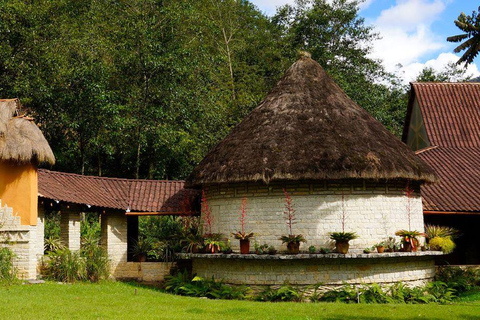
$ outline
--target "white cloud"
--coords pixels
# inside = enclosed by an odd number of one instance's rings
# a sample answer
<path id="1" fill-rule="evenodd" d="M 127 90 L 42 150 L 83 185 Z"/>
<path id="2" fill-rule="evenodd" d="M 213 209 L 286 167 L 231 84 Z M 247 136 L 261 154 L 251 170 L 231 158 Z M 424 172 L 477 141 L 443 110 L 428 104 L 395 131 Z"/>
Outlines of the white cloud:
<path id="1" fill-rule="evenodd" d="M 294 0 L 251 0 L 251 2 L 257 6 L 260 10 L 264 12 L 268 15 L 273 15 L 276 11 L 277 8 L 286 4 L 292 4 L 296 1 Z"/>
<path id="2" fill-rule="evenodd" d="M 415 62 L 401 67 L 396 69 L 396 73 L 403 79 L 405 84 L 409 82 L 414 81 L 423 69 L 427 67 L 431 68 L 437 72 L 442 72 L 449 63 L 456 63 L 460 57 L 452 53 L 440 53 L 437 58 L 429 60 L 424 63 Z M 476 65 L 471 63 L 467 68 L 466 76 L 478 77 L 480 73 Z M 463 65 L 458 67 L 463 69 Z"/>
<path id="3" fill-rule="evenodd" d="M 376 31 L 380 33 L 381 39 L 375 42 L 371 56 L 383 60 L 385 68 L 389 71 L 394 71 L 397 64 L 408 65 L 419 62 L 420 58 L 445 48 L 446 46 L 445 39 L 432 33 L 430 26 L 440 15 L 445 9 L 447 0 L 397 0 L 396 5 L 382 11 L 378 18 L 373 23 Z"/>

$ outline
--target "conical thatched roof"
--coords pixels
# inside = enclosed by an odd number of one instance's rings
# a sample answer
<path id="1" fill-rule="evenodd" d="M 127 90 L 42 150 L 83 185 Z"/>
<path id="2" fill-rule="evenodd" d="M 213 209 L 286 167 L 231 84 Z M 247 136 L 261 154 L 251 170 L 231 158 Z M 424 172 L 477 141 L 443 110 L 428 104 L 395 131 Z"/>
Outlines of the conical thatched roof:
<path id="1" fill-rule="evenodd" d="M 20 163 L 28 163 L 30 162 L 55 164 L 55 158 L 51 149 L 48 143 L 40 130 L 31 118 L 17 115 L 17 109 L 20 103 L 18 99 L 0 99 L 0 159 Z"/>
<path id="2" fill-rule="evenodd" d="M 436 179 L 433 170 L 381 124 L 348 97 L 315 60 L 305 55 L 294 63 L 265 99 L 212 150 L 207 155 L 193 171 L 187 180 L 190 185 L 197 186 L 201 184 L 235 182 L 285 180 L 317 180 L 355 178 L 378 179 L 407 179 L 432 182 Z"/>

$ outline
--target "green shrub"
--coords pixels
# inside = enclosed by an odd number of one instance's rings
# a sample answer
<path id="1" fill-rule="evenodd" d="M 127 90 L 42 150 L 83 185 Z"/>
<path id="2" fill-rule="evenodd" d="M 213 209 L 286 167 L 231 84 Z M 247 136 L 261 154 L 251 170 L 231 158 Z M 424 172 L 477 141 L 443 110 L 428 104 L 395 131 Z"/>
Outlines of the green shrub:
<path id="1" fill-rule="evenodd" d="M 299 302 L 303 300 L 303 293 L 296 288 L 291 285 L 287 283 L 276 289 L 272 289 L 271 287 L 267 287 L 256 296 L 255 300 L 259 301 L 278 302 L 292 301 Z"/>
<path id="2" fill-rule="evenodd" d="M 327 302 L 335 302 L 354 303 L 358 302 L 358 291 L 355 286 L 346 285 L 339 288 L 325 292 L 323 295 L 318 298 L 318 301 Z"/>
<path id="3" fill-rule="evenodd" d="M 476 286 L 480 285 L 480 274 L 478 270 L 471 268 L 465 268 L 446 266 L 442 266 L 437 268 L 435 279 L 436 281 L 440 281 L 446 283 L 448 287 L 453 289 L 460 293 L 468 291 L 472 289 Z"/>
<path id="4" fill-rule="evenodd" d="M 10 283 L 16 279 L 16 270 L 13 265 L 14 252 L 9 248 L 3 247 L 1 248 L 0 249 L 0 282 L 6 283 Z"/>
<path id="5" fill-rule="evenodd" d="M 59 239 L 60 237 L 61 230 L 60 229 L 60 212 L 56 211 L 46 211 L 45 216 L 44 230 L 45 234 L 45 239 L 49 238 L 54 239 Z"/>
<path id="6" fill-rule="evenodd" d="M 87 244 L 83 244 L 81 250 L 81 255 L 84 259 L 85 263 L 85 272 L 87 279 L 93 282 L 97 282 L 108 278 L 110 274 L 110 265 L 107 251 L 96 243 L 92 242 Z"/>
<path id="7" fill-rule="evenodd" d="M 66 248 L 65 247 L 59 238 L 50 237 L 46 237 L 44 241 L 44 249 L 45 253 L 52 252 L 62 249 Z"/>
<path id="8" fill-rule="evenodd" d="M 248 288 L 242 286 L 240 287 L 230 286 L 225 284 L 221 281 L 215 281 L 213 278 L 209 280 L 198 277 L 193 277 L 189 275 L 187 271 L 185 271 L 171 276 L 167 276 L 163 287 L 165 291 L 179 295 L 195 297 L 206 297 L 212 299 L 225 299 L 230 300 L 235 299 L 240 300 L 245 299 Z"/>
<path id="9" fill-rule="evenodd" d="M 54 252 L 50 252 L 44 262 L 43 273 L 47 279 L 52 280 L 66 282 L 74 282 L 86 279 L 86 267 L 85 260 L 81 257 L 79 252 L 73 252 L 66 248 Z"/>
<path id="10" fill-rule="evenodd" d="M 367 286 L 360 290 L 359 293 L 359 301 L 362 303 L 374 303 L 383 304 L 391 302 L 391 300 L 387 293 L 383 291 L 381 287 L 377 284 L 374 284 Z"/>
<path id="11" fill-rule="evenodd" d="M 429 246 L 431 250 L 440 250 L 447 254 L 452 253 L 455 248 L 455 244 L 451 238 L 452 237 L 442 237 L 438 236 L 429 240 Z"/>

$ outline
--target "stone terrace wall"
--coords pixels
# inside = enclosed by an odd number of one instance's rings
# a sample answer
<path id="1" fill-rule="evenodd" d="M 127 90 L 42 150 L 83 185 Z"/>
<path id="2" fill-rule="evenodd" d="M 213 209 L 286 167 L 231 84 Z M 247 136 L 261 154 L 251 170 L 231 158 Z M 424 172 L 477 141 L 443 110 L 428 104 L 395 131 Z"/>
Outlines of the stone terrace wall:
<path id="1" fill-rule="evenodd" d="M 349 180 L 347 181 L 333 181 L 275 184 L 266 185 L 256 184 L 211 185 L 205 188 L 208 201 L 212 211 L 214 232 L 220 232 L 230 237 L 233 249 L 239 251 L 239 243 L 230 234 L 240 228 L 238 217 L 243 195 L 247 198 L 248 231 L 254 232 L 259 243 L 267 243 L 275 246 L 277 250 L 286 250 L 278 238 L 288 233 L 284 217 L 285 203 L 282 187 L 286 189 L 293 199 L 296 212 L 296 223 L 293 228 L 293 234 L 303 234 L 308 242 L 302 245 L 303 251 L 311 245 L 318 247 L 331 247 L 332 243 L 327 235 L 331 232 L 342 230 L 341 216 L 344 209 L 346 214 L 345 231 L 355 231 L 361 238 L 351 241 L 351 250 L 359 251 L 391 236 L 399 229 L 409 229 L 407 210 L 408 203 L 410 203 L 410 229 L 424 231 L 422 205 L 418 184 L 414 185 L 414 195 L 409 199 L 405 196 L 406 181 L 381 181 Z M 344 208 L 342 204 L 342 194 L 344 198 Z"/>
<path id="2" fill-rule="evenodd" d="M 6 206 L 1 207 L 1 200 L 0 203 L 0 219 L 2 226 L 0 229 L 0 245 L 10 247 L 15 254 L 14 265 L 17 269 L 19 278 L 30 279 L 35 279 L 37 275 L 37 254 L 39 250 L 37 244 L 37 226 L 27 226 L 21 225 L 20 217 L 13 214 L 13 209 Z"/>
<path id="3" fill-rule="evenodd" d="M 254 286 L 281 285 L 287 282 L 294 285 L 304 286 L 321 283 L 325 286 L 337 286 L 345 283 L 352 284 L 367 284 L 372 283 L 387 284 L 401 281 L 413 286 L 420 285 L 432 280 L 435 274 L 435 268 L 433 256 L 419 254 L 414 256 L 403 256 L 396 254 L 387 254 L 382 258 L 343 258 L 339 257 L 310 259 L 312 258 L 302 259 L 298 257 L 289 260 L 289 256 L 280 257 L 276 256 L 271 259 L 258 256 L 254 259 L 205 258 L 193 257 L 193 273 L 206 278 L 222 279 L 227 283 L 239 285 L 244 284 Z M 392 256 L 388 257 L 386 255 L 399 255 L 396 257 Z"/>
<path id="4" fill-rule="evenodd" d="M 112 275 L 116 279 L 132 279 L 137 281 L 148 282 L 160 282 L 164 280 L 166 276 L 170 274 L 170 270 L 177 263 L 173 262 L 121 262 L 116 265 Z"/>

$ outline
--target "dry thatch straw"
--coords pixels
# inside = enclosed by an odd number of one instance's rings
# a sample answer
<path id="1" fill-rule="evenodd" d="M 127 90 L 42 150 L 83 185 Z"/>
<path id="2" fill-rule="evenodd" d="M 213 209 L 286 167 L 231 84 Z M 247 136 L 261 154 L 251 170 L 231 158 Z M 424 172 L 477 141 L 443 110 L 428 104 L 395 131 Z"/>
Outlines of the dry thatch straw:
<path id="1" fill-rule="evenodd" d="M 22 116 L 17 116 L 17 109 L 20 104 L 19 99 L 0 99 L 0 160 L 11 161 L 18 163 L 48 163 L 53 165 L 55 162 L 55 158 L 49 145 L 42 133 L 35 123 L 29 118 Z"/>
<path id="2" fill-rule="evenodd" d="M 405 145 L 369 114 L 349 98 L 322 68 L 319 64 L 307 55 L 303 56 L 289 68 L 284 76 L 262 102 L 215 147 L 207 155 L 193 171 L 187 180 L 189 186 L 216 183 L 262 181 L 266 183 L 273 180 L 315 180 L 356 178 L 371 179 L 409 179 L 421 182 L 433 182 L 437 179 L 434 171 Z"/>

